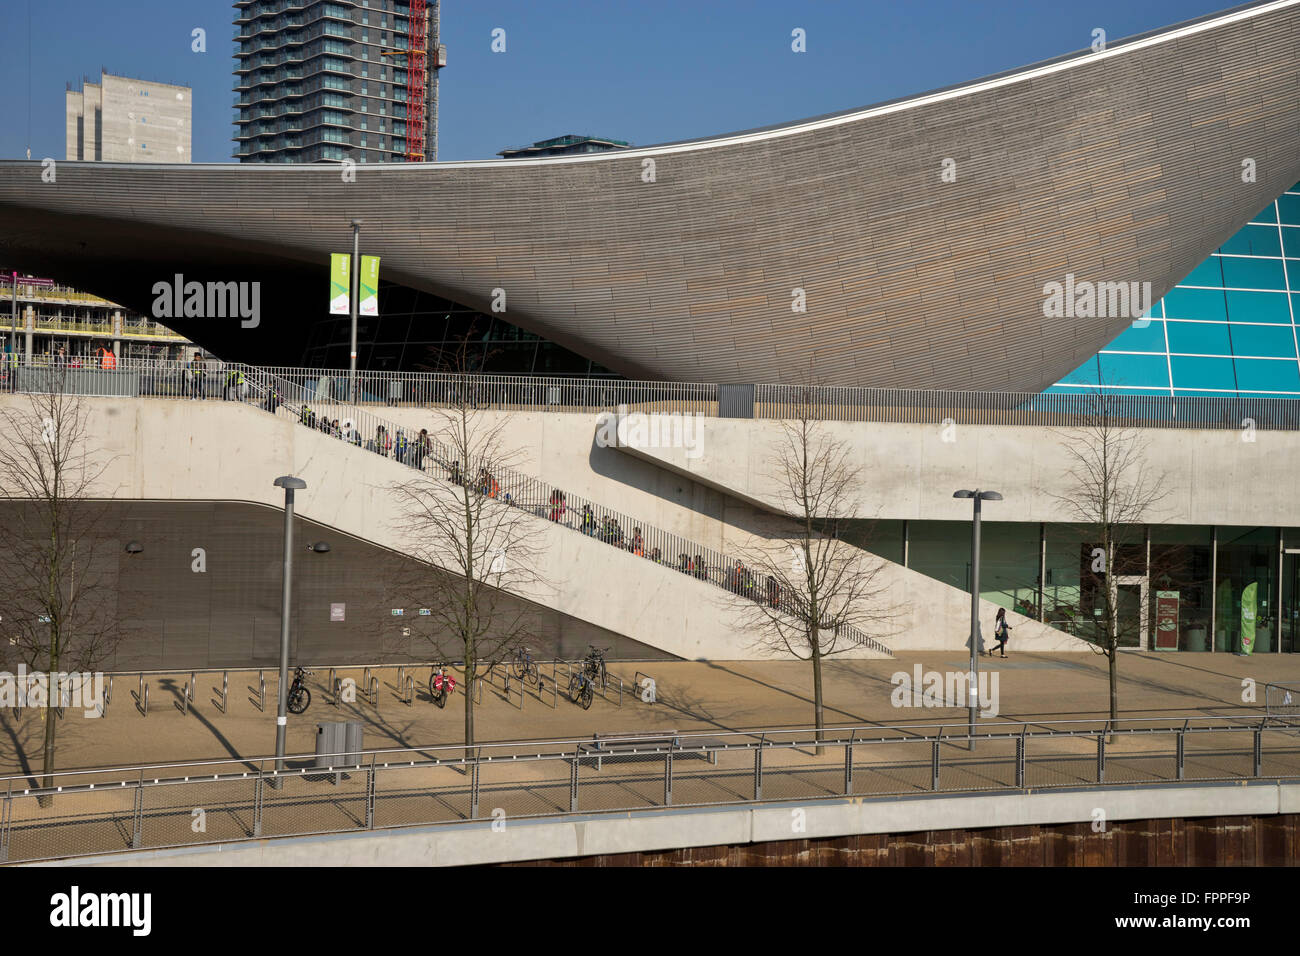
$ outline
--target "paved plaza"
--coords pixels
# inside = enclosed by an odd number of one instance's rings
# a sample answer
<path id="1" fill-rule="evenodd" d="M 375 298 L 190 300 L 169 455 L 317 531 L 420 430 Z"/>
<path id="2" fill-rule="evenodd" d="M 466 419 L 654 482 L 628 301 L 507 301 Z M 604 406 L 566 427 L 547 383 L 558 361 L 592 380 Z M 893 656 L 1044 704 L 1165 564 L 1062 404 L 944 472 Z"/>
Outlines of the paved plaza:
<path id="1" fill-rule="evenodd" d="M 476 715 L 477 741 L 552 740 L 611 733 L 675 731 L 711 733 L 812 724 L 811 667 L 797 662 L 656 662 L 612 664 L 610 685 L 587 712 L 566 700 L 563 665 L 558 671 L 560 694 L 552 695 L 551 665 L 542 666 L 543 688 L 512 682 L 508 699 L 499 678 L 485 687 Z M 106 718 L 86 719 L 79 710 L 67 710 L 58 728 L 57 770 L 138 764 L 254 757 L 274 752 L 276 672 L 267 670 L 265 713 L 256 706 L 259 671 L 230 672 L 227 713 L 220 709 L 221 674 L 198 674 L 192 705 L 183 714 L 180 705 L 189 674 L 148 676 L 148 716 L 141 714 L 136 675 L 116 676 Z M 1131 653 L 1120 657 L 1120 707 L 1125 717 L 1233 716 L 1264 709 L 1264 682 L 1300 681 L 1300 657 Z M 416 700 L 404 703 L 395 668 L 374 671 L 379 683 L 377 708 L 358 690 L 357 701 L 334 706 L 325 686 L 329 672 L 312 674 L 312 703 L 306 714 L 289 717 L 288 750 L 294 754 L 313 753 L 318 721 L 364 720 L 366 749 L 452 745 L 464 739 L 462 685 L 444 710 L 433 705 L 427 694 L 428 667 L 410 670 Z M 998 712 L 996 720 L 1062 721 L 1101 718 L 1107 713 L 1106 661 L 1092 654 L 1012 655 L 1006 660 L 981 658 L 981 668 L 996 676 Z M 826 662 L 824 682 L 827 726 L 962 723 L 964 707 L 895 707 L 891 699 L 894 673 L 961 672 L 967 662 L 955 653 L 905 654 L 894 660 Z M 41 766 L 41 711 L 13 712 L 0 710 L 0 764 L 6 773 L 28 773 Z M 640 676 L 655 680 L 657 702 L 642 703 Z M 1243 702 L 1243 680 L 1257 682 L 1257 703 Z M 362 686 L 361 670 L 337 672 Z"/>

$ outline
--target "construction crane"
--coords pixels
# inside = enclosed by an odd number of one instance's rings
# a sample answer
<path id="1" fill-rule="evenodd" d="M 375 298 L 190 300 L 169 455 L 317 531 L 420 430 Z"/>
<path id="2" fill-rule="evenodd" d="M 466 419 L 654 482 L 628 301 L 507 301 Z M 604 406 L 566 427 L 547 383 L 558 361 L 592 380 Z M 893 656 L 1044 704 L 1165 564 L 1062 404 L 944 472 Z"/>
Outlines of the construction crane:
<path id="1" fill-rule="evenodd" d="M 424 161 L 427 153 L 432 161 L 437 161 L 437 133 L 438 71 L 446 65 L 446 48 L 439 43 L 440 0 L 409 0 L 409 50 L 383 52 L 380 56 L 407 57 L 407 129 L 405 159 L 411 162 Z"/>

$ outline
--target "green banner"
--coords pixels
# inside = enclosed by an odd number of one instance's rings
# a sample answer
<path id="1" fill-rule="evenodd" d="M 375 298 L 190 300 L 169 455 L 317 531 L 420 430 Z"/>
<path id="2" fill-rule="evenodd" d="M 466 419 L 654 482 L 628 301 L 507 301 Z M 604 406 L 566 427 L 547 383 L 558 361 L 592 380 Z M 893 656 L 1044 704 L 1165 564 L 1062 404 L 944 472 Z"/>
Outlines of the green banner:
<path id="1" fill-rule="evenodd" d="M 359 308 L 359 315 L 378 316 L 377 288 L 380 257 L 362 255 L 361 261 Z"/>
<path id="2" fill-rule="evenodd" d="M 349 293 L 350 283 L 351 255 L 347 254 L 331 254 L 330 293 L 330 314 L 350 314 L 350 297 Z"/>
<path id="3" fill-rule="evenodd" d="M 1241 650 L 1243 654 L 1248 655 L 1252 653 L 1255 640 L 1257 583 L 1252 582 L 1243 589 L 1241 599 Z"/>

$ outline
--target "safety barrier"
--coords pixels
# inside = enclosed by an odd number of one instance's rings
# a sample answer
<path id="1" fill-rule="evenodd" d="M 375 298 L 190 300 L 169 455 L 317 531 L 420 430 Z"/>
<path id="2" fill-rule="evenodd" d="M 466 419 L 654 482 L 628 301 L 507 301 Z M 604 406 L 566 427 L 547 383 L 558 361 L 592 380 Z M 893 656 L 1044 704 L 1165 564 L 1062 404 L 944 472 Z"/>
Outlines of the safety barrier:
<path id="1" fill-rule="evenodd" d="M 659 731 L 610 737 L 498 742 L 467 747 L 455 744 L 325 755 L 324 773 L 314 754 L 289 755 L 278 773 L 272 756 L 56 772 L 50 786 L 36 787 L 36 773 L 0 777 L 0 858 L 12 863 L 147 849 L 237 842 L 254 838 L 473 823 L 495 810 L 515 818 L 652 810 L 656 808 L 822 800 L 930 793 L 949 794 L 1205 782 L 1300 779 L 1300 748 L 1291 725 L 1257 713 L 1234 717 L 1133 718 L 1116 725 L 1106 720 L 988 721 L 972 736 L 964 722 L 886 727 L 874 725 L 691 732 Z M 208 827 L 197 834 L 191 827 L 192 808 L 203 808 Z M 335 773 L 344 774 L 337 789 L 328 781 Z M 491 803 L 480 807 L 480 794 L 491 792 Z M 364 815 L 349 809 L 365 803 Z"/>
<path id="2" fill-rule="evenodd" d="M 1265 684 L 1265 706 L 1267 715 L 1273 720 L 1300 724 L 1300 682 L 1271 682 Z"/>
<path id="3" fill-rule="evenodd" d="M 139 395 L 220 397 L 229 373 L 279 382 L 298 401 L 312 403 L 433 407 L 454 405 L 464 400 L 476 408 L 586 414 L 630 409 L 655 413 L 783 419 L 797 413 L 822 420 L 932 424 L 984 425 L 1064 427 L 1082 425 L 1097 411 L 1098 390 L 1046 392 L 923 390 L 861 387 L 754 384 L 751 399 L 740 408 L 733 396 L 720 404 L 718 384 L 611 379 L 366 371 L 357 371 L 355 401 L 349 401 L 347 370 L 245 365 L 206 359 L 197 381 L 189 364 L 172 360 L 121 358 L 115 370 L 75 369 L 82 380 L 125 372 L 139 373 Z M 1239 430 L 1248 418 L 1256 429 L 1300 430 L 1300 400 L 1243 395 L 1201 396 L 1136 395 L 1103 389 L 1106 411 L 1118 422 L 1136 427 Z M 110 389 L 103 394 L 120 395 L 122 391 Z"/>

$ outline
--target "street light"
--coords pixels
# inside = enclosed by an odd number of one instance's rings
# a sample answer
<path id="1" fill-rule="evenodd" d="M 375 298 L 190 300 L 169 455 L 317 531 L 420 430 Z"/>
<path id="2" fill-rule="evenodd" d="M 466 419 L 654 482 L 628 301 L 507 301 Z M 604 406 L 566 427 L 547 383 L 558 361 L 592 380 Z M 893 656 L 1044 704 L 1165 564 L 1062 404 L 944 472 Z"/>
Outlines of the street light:
<path id="1" fill-rule="evenodd" d="M 293 476 L 282 476 L 274 480 L 274 486 L 285 489 L 284 549 L 282 591 L 282 608 L 276 740 L 276 772 L 283 770 L 287 727 L 287 700 L 291 588 L 292 580 L 293 514 L 295 491 L 307 488 L 304 480 Z M 274 780 L 274 786 L 279 787 L 279 777 Z"/>
<path id="2" fill-rule="evenodd" d="M 357 356 L 357 334 L 359 287 L 359 233 L 362 220 L 354 218 L 351 222 L 353 233 L 353 248 L 351 264 L 350 295 L 351 305 L 350 360 L 348 386 L 349 402 L 355 402 L 357 398 L 355 387 Z"/>
<path id="3" fill-rule="evenodd" d="M 961 490 L 954 492 L 953 497 L 959 499 L 973 499 L 974 507 L 972 531 L 971 586 L 970 668 L 968 693 L 969 731 L 969 749 L 974 752 L 975 746 L 974 736 L 978 701 L 978 648 L 980 644 L 979 595 L 981 501 L 1002 501 L 1004 496 L 995 491 L 977 490 Z"/>

